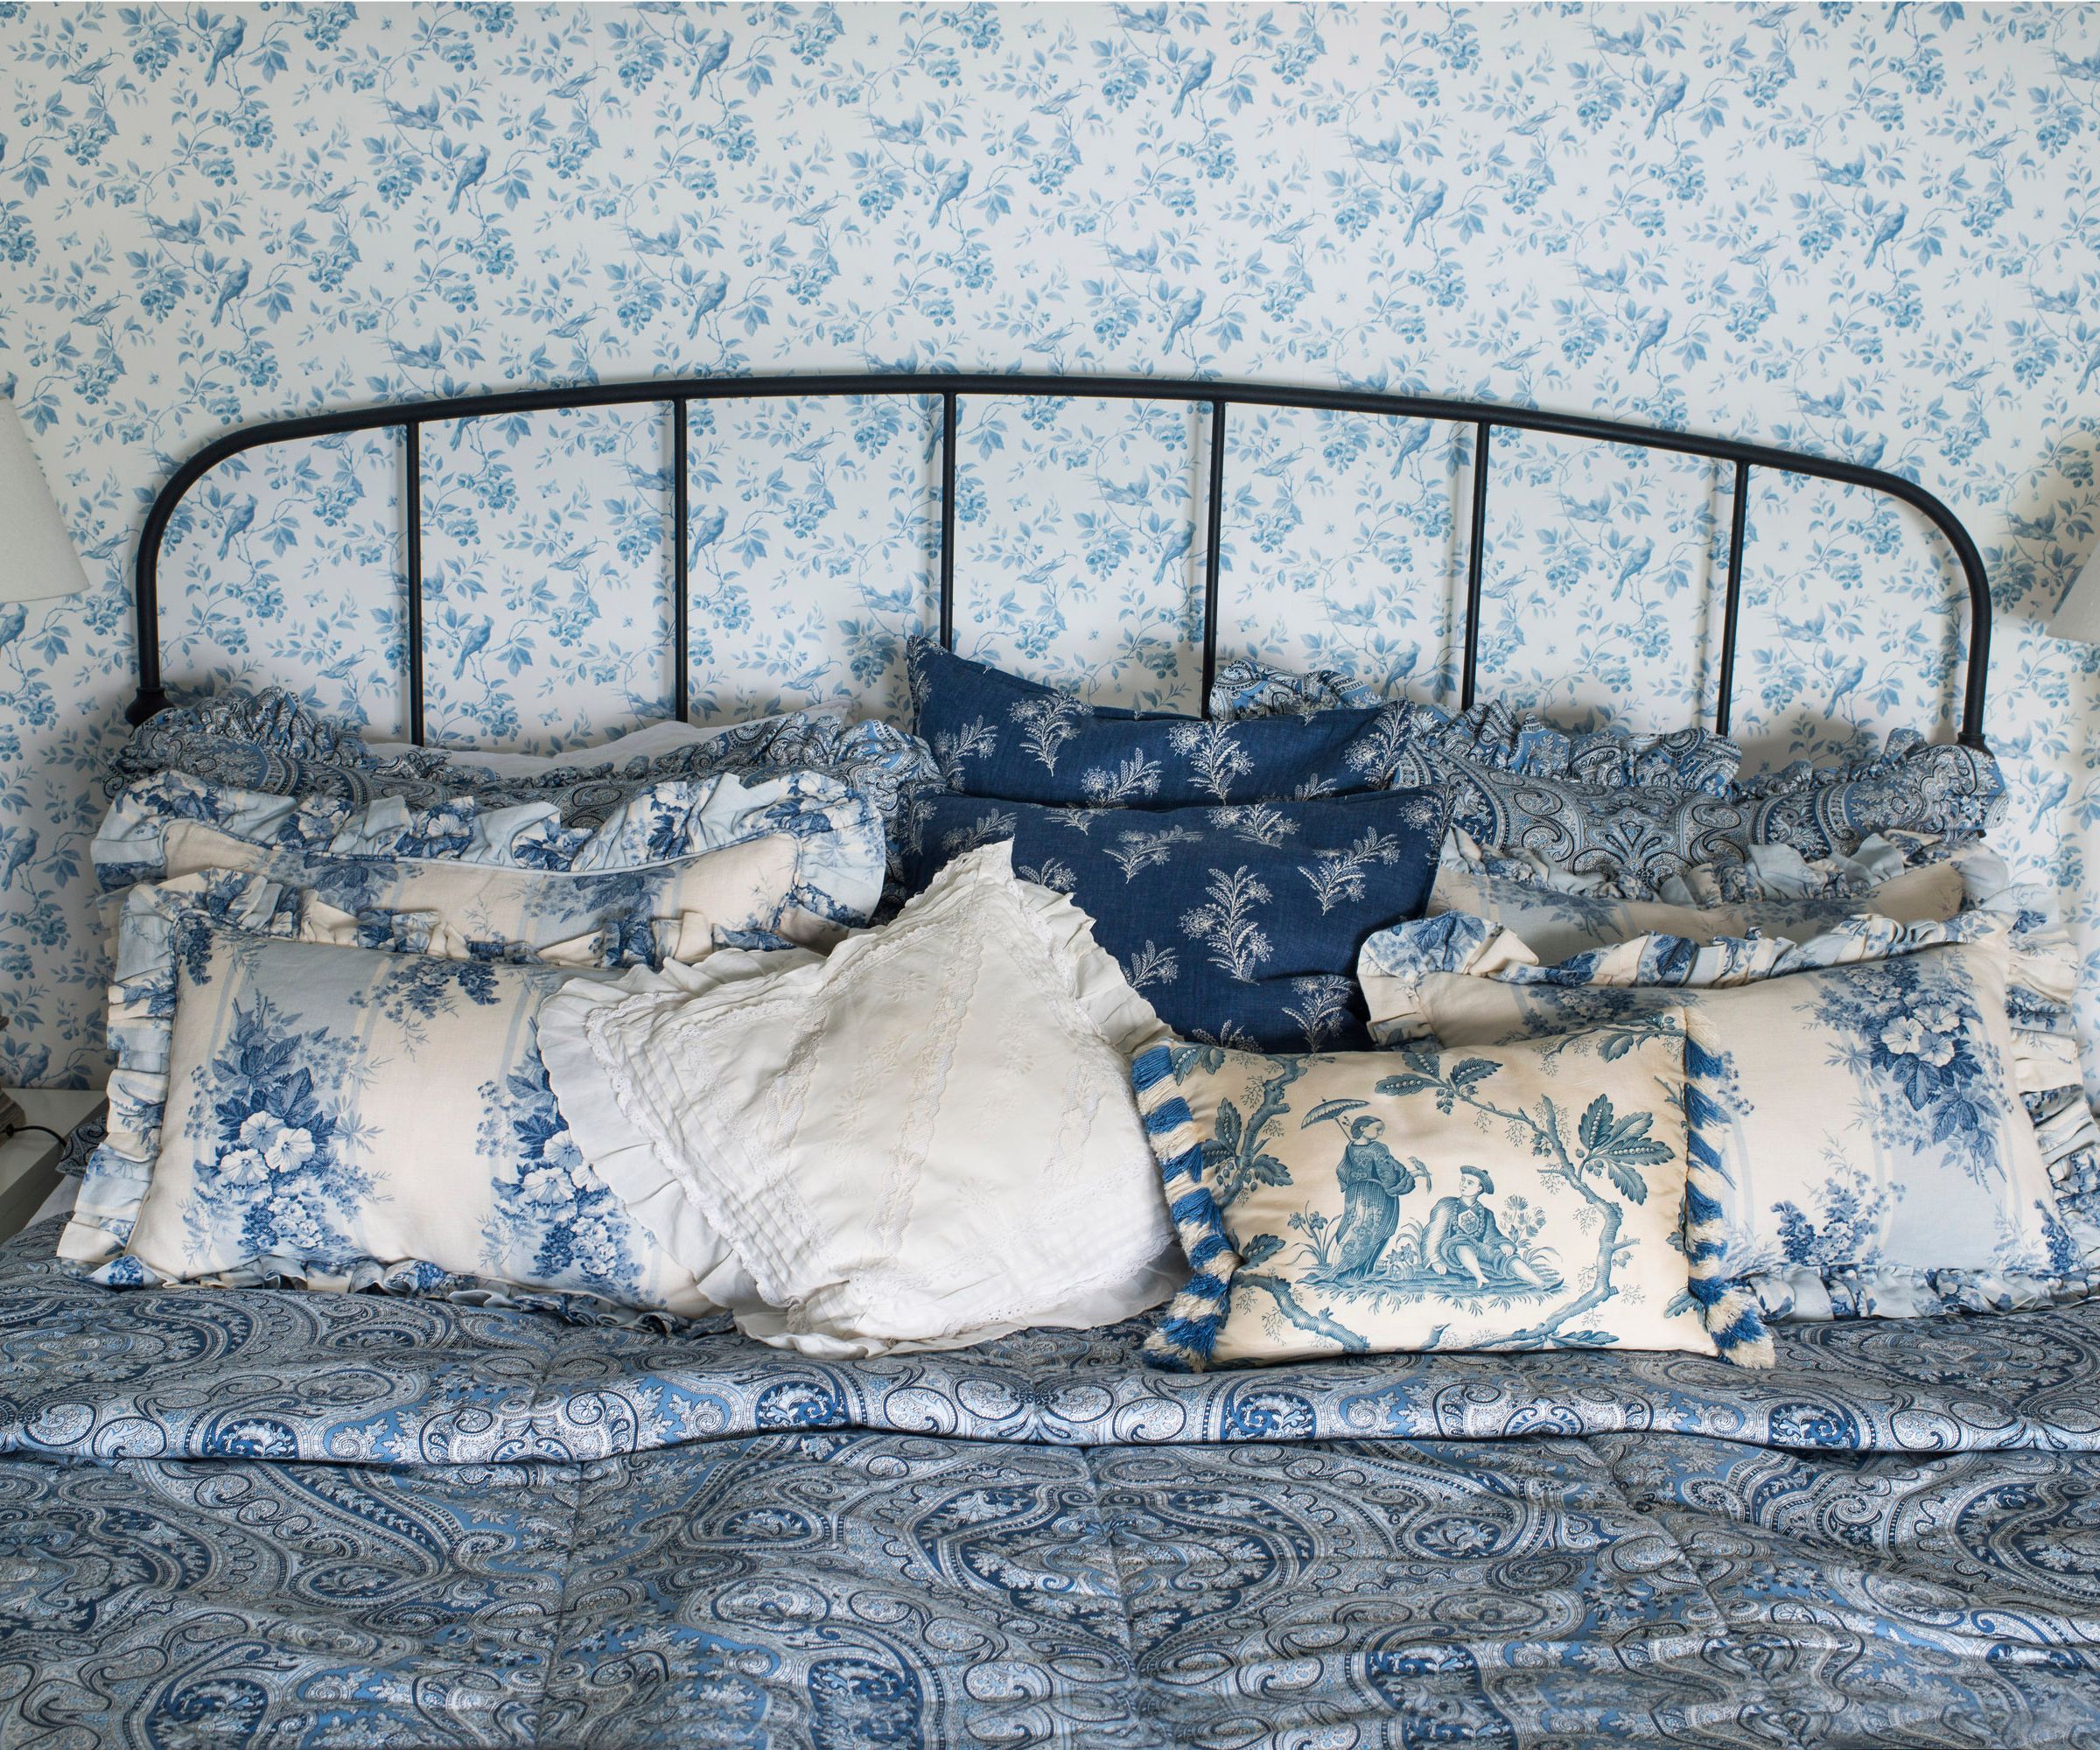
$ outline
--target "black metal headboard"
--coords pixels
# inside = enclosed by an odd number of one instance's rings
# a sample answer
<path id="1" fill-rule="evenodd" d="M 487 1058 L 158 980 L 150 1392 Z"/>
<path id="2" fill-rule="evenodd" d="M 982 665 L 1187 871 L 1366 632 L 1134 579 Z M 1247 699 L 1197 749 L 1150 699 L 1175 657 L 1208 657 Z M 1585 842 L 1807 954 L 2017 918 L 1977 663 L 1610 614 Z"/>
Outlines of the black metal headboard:
<path id="1" fill-rule="evenodd" d="M 1497 427 L 1698 456 L 1734 466 L 1715 718 L 1719 733 L 1730 729 L 1749 472 L 1754 468 L 1854 485 L 1896 499 L 1922 513 L 1948 539 L 1966 578 L 1970 617 L 1960 742 L 1981 750 L 1992 610 L 1984 565 L 1974 542 L 1951 510 L 1930 492 L 1893 472 L 1759 444 L 1530 408 L 1355 390 L 1125 376 L 879 373 L 799 376 L 666 378 L 432 399 L 269 422 L 233 431 L 206 446 L 181 466 L 154 500 L 142 532 L 136 571 L 138 693 L 128 714 L 137 724 L 163 708 L 157 567 L 172 511 L 198 480 L 230 457 L 254 447 L 393 427 L 404 432 L 410 738 L 424 740 L 420 427 L 430 423 L 638 403 L 666 403 L 676 410 L 672 471 L 674 555 L 674 717 L 687 716 L 690 682 L 688 405 L 694 401 L 776 397 L 923 397 L 942 402 L 940 639 L 951 648 L 955 636 L 957 403 L 964 397 L 1171 401 L 1209 407 L 1210 422 L 1203 618 L 1202 696 L 1207 703 L 1215 669 L 1227 409 L 1237 405 L 1349 413 L 1470 425 L 1474 431 L 1460 704 L 1474 701 L 1489 447 Z"/>

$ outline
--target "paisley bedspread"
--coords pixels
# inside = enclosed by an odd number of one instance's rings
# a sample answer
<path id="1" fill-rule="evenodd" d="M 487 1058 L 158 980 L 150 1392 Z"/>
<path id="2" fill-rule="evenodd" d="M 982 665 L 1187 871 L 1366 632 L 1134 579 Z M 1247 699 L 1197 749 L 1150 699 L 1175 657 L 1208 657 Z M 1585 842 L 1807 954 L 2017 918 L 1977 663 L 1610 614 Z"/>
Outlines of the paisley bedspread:
<path id="1" fill-rule="evenodd" d="M 106 1291 L 46 1262 L 56 1228 L 40 1223 L 0 1255 L 0 1746 L 1075 1746 L 2100 1745 L 2100 1306 L 1984 1318 L 1809 1326 L 1784 1334 L 1768 1373 L 1685 1356 L 1397 1357 L 1191 1378 L 1144 1369 L 1136 1329 L 1023 1335 L 962 1354 L 819 1365 L 718 1334 L 584 1327 L 525 1310 L 263 1291 Z"/>

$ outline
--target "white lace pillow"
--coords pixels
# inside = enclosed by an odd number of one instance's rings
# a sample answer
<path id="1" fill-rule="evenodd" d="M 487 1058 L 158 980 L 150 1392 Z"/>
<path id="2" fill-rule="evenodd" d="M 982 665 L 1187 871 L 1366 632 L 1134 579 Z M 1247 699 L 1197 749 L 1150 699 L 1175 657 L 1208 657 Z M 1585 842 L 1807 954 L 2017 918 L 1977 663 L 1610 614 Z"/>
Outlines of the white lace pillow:
<path id="1" fill-rule="evenodd" d="M 851 937 L 831 954 L 721 952 L 699 967 L 635 971 L 613 985 L 570 984 L 541 1012 L 540 1038 L 560 1106 L 625 1203 L 676 1256 L 719 1234 L 756 1283 L 757 1302 L 732 1308 L 743 1330 L 764 1341 L 830 1358 L 959 1346 L 1030 1325 L 1088 1326 L 1130 1316 L 1162 1301 L 1185 1270 L 1129 1081 L 1128 1059 L 1165 1034 L 1068 897 L 1014 878 L 1002 843 L 958 858 L 889 926 Z"/>

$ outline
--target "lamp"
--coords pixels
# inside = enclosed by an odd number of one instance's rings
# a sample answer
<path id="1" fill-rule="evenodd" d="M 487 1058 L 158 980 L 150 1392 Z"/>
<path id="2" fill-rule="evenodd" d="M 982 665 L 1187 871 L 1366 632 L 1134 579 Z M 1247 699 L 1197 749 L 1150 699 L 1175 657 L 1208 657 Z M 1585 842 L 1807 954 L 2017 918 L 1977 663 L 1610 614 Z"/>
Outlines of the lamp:
<path id="1" fill-rule="evenodd" d="M 2100 549 L 2095 550 L 2074 580 L 2062 602 L 2044 627 L 2051 637 L 2090 644 L 2100 644 Z"/>
<path id="2" fill-rule="evenodd" d="M 24 427 L 10 400 L 0 396 L 0 602 L 24 602 L 70 595 L 84 590 L 88 584 L 82 564 L 50 487 L 38 463 Z"/>

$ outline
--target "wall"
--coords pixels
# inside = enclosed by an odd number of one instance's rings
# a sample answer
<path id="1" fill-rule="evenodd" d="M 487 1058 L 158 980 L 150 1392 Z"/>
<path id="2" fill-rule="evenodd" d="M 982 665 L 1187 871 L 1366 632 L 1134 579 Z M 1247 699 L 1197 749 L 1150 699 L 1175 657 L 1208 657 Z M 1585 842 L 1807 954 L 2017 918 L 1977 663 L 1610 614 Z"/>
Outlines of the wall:
<path id="1" fill-rule="evenodd" d="M 2093 945 L 2095 658 L 2033 631 L 2095 542 L 2093 457 L 2100 418 L 2100 12 L 2090 8 L 98 8 L 0 6 L 0 374 L 33 430 L 94 580 L 88 597 L 0 618 L 0 1076 L 58 1082 L 99 1075 L 101 954 L 84 862 L 130 675 L 127 566 L 146 500 L 178 459 L 231 423 L 394 396 L 592 376 L 914 365 L 1213 373 L 1522 400 L 1765 438 L 1903 469 L 1950 499 L 1985 547 L 2002 614 L 1991 730 L 2017 790 L 2006 841 L 2023 866 L 2057 873 Z M 428 431 L 435 730 L 450 739 L 546 746 L 584 739 L 662 709 L 668 433 L 649 411 Z M 716 715 L 813 697 L 893 704 L 896 645 L 928 602 L 932 427 L 925 408 L 885 402 L 726 411 L 694 429 L 696 699 Z M 1186 700 L 1201 430 L 1181 410 L 998 402 L 966 412 L 964 645 L 1083 682 L 1106 697 Z M 1712 470 L 1572 445 L 1506 444 L 1494 456 L 1485 684 L 1571 716 L 1674 723 L 1703 710 L 1714 681 L 1708 584 L 1728 504 Z M 1360 420 L 1249 416 L 1230 433 L 1227 646 L 1345 663 L 1428 696 L 1448 690 L 1467 449 L 1451 430 Z M 376 438 L 259 455 L 204 484 L 171 545 L 170 665 L 178 681 L 284 679 L 386 731 L 400 720 L 398 452 Z M 1765 759 L 1847 748 L 1865 727 L 1938 720 L 1953 681 L 1949 564 L 1908 519 L 1857 497 L 1757 481 L 1739 714 Z"/>

